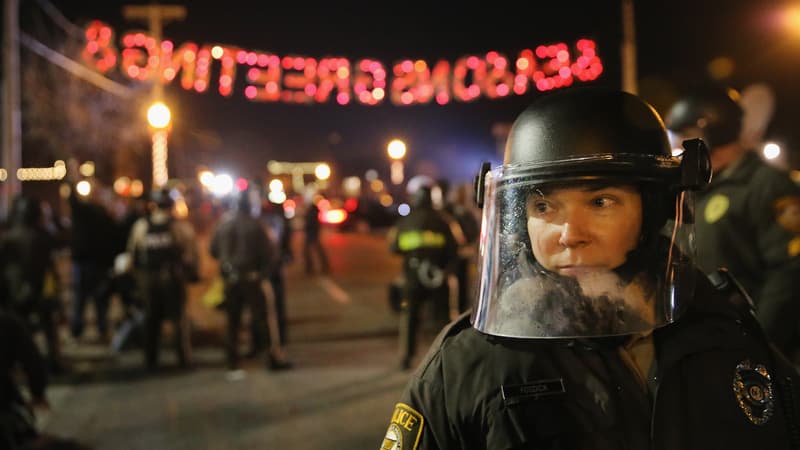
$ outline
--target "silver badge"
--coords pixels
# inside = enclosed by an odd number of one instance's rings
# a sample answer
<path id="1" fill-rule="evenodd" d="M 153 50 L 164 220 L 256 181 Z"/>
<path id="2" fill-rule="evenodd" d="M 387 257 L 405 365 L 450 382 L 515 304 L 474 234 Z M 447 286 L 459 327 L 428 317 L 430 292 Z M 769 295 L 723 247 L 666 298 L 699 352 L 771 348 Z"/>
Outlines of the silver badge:
<path id="1" fill-rule="evenodd" d="M 774 411 L 774 396 L 771 377 L 764 365 L 760 364 L 753 366 L 749 360 L 741 361 L 736 367 L 733 383 L 733 388 L 738 404 L 750 422 L 756 425 L 763 425 L 769 420 Z"/>

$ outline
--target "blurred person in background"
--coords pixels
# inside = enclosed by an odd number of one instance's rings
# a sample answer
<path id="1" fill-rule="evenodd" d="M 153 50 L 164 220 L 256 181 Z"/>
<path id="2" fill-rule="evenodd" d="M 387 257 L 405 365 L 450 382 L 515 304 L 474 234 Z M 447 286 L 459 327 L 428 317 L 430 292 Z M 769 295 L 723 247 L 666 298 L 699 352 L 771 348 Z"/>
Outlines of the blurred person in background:
<path id="1" fill-rule="evenodd" d="M 260 200 L 257 193 L 251 190 L 243 190 L 235 196 L 233 208 L 221 218 L 213 234 L 209 249 L 211 256 L 218 260 L 220 273 L 224 283 L 224 295 L 223 306 L 227 315 L 226 357 L 227 357 L 228 378 L 232 380 L 241 379 L 245 373 L 240 369 L 239 334 L 244 307 L 249 309 L 251 320 L 251 354 L 256 354 L 265 350 L 277 348 L 271 345 L 267 314 L 266 296 L 271 288 L 265 289 L 264 283 L 268 285 L 277 263 L 278 253 L 265 227 L 253 214 L 253 206 L 257 203 L 260 207 Z M 289 363 L 280 355 L 268 350 L 267 367 L 271 369 L 284 369 L 289 367 Z"/>
<path id="2" fill-rule="evenodd" d="M 104 190 L 101 186 L 95 185 L 87 196 L 80 195 L 77 191 L 76 186 L 79 178 L 77 161 L 69 160 L 67 167 L 67 178 L 71 185 L 70 193 L 68 199 L 71 216 L 70 244 L 72 263 L 72 279 L 74 291 L 70 322 L 70 329 L 72 337 L 77 339 L 83 335 L 85 326 L 85 308 L 90 299 L 94 305 L 96 326 L 100 340 L 106 343 L 110 339 L 108 323 L 108 310 L 111 291 L 111 278 L 115 253 L 114 247 L 116 232 L 116 226 L 112 217 L 101 201 L 103 196 L 100 191 Z"/>
<path id="3" fill-rule="evenodd" d="M 54 260 L 55 240 L 45 227 L 41 202 L 33 197 L 20 195 L 15 198 L 12 204 L 11 227 L 0 238 L 0 271 L 5 300 L 4 309 L 15 314 L 27 324 L 32 331 L 39 330 L 45 335 L 47 347 L 47 360 L 51 370 L 56 373 L 61 369 L 59 336 L 57 331 L 56 312 L 58 307 L 54 284 L 57 276 Z"/>
<path id="4" fill-rule="evenodd" d="M 281 204 L 274 203 L 268 200 L 263 200 L 262 219 L 270 231 L 270 236 L 274 241 L 274 246 L 278 253 L 277 262 L 269 278 L 274 296 L 274 315 L 281 345 L 286 345 L 287 341 L 286 303 L 285 266 L 293 261 L 293 252 L 291 247 L 292 231 L 290 222 L 285 213 Z"/>
<path id="5" fill-rule="evenodd" d="M 742 144 L 743 112 L 737 91 L 718 85 L 704 85 L 691 90 L 671 107 L 667 116 L 667 127 L 680 139 L 701 138 L 709 145 L 711 162 L 714 174 L 710 186 L 697 194 L 696 225 L 697 263 L 707 273 L 724 266 L 737 277 L 755 301 L 758 318 L 769 336 L 785 354 L 800 363 L 800 285 L 800 187 L 790 178 L 789 173 L 768 164 L 752 149 Z"/>
<path id="6" fill-rule="evenodd" d="M 603 87 L 586 87 L 545 94 L 516 117 L 507 140 L 503 165 L 480 174 L 476 186 L 484 212 L 480 250 L 480 287 L 474 309 L 444 328 L 407 385 L 392 414 L 381 448 L 429 450 L 466 449 L 788 449 L 800 446 L 800 374 L 766 338 L 735 279 L 725 271 L 706 277 L 692 261 L 691 201 L 686 191 L 702 189 L 711 177 L 707 150 L 700 140 L 687 142 L 682 158 L 672 157 L 666 127 L 654 108 L 633 94 Z"/>
<path id="7" fill-rule="evenodd" d="M 148 215 L 148 202 L 146 198 L 128 198 L 120 218 L 116 222 L 116 233 L 114 249 L 115 257 L 111 283 L 111 293 L 118 295 L 124 310 L 124 320 L 129 320 L 142 311 L 144 307 L 142 300 L 137 296 L 138 292 L 133 271 L 129 270 L 130 264 L 130 254 L 127 250 L 132 230 L 135 223 Z"/>
<path id="8" fill-rule="evenodd" d="M 457 227 L 452 227 L 459 245 L 458 262 L 455 271 L 457 282 L 457 304 L 454 308 L 459 315 L 470 307 L 470 297 L 473 292 L 469 274 L 475 265 L 475 260 L 477 253 L 477 242 L 480 230 L 480 224 L 472 206 L 467 191 L 470 185 L 460 185 L 452 189 L 449 180 L 440 178 L 437 182 L 441 199 L 437 208 L 444 212 L 456 222 Z"/>
<path id="9" fill-rule="evenodd" d="M 168 190 L 158 189 L 151 193 L 148 216 L 136 220 L 132 228 L 127 248 L 132 260 L 132 265 L 145 309 L 144 322 L 144 351 L 146 368 L 151 371 L 158 368 L 161 329 L 165 320 L 170 320 L 174 324 L 173 331 L 179 368 L 189 367 L 191 356 L 189 321 L 185 309 L 187 297 L 186 284 L 198 280 L 199 266 L 199 259 L 194 230 L 188 222 L 175 219 L 172 214 L 173 201 Z"/>
<path id="10" fill-rule="evenodd" d="M 0 310 L 0 447 L 4 450 L 31 450 L 36 449 L 47 450 L 78 450 L 87 448 L 76 442 L 41 433 L 36 427 L 36 415 L 50 411 L 50 406 L 46 397 L 46 389 L 48 382 L 48 376 L 46 364 L 26 326 L 16 316 Z M 18 380 L 18 368 L 24 376 L 27 389 L 23 389 Z"/>
<path id="11" fill-rule="evenodd" d="M 319 218 L 320 210 L 314 198 L 307 196 L 308 206 L 305 214 L 304 223 L 304 227 L 305 233 L 303 251 L 306 273 L 308 275 L 312 275 L 316 273 L 326 274 L 330 272 L 329 260 L 321 241 L 321 224 Z"/>
<path id="12" fill-rule="evenodd" d="M 449 297 L 447 280 L 457 264 L 458 243 L 446 218 L 433 207 L 431 186 L 421 186 L 412 193 L 411 210 L 407 216 L 401 217 L 387 235 L 390 251 L 403 256 L 403 271 L 404 279 L 399 332 L 399 366 L 404 370 L 410 368 L 416 351 L 422 306 L 428 305 L 431 313 L 427 318 L 433 322 L 440 325 L 449 321 Z"/>

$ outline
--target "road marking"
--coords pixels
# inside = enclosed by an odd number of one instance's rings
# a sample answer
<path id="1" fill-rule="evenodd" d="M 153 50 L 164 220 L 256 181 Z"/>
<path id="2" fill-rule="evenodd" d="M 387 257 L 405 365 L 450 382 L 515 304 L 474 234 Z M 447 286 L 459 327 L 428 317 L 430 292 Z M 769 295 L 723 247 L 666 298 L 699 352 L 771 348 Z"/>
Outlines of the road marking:
<path id="1" fill-rule="evenodd" d="M 323 288 L 332 299 L 341 304 L 346 304 L 350 303 L 350 298 L 348 294 L 330 278 L 326 276 L 321 276 L 317 278 L 317 280 L 319 285 Z"/>

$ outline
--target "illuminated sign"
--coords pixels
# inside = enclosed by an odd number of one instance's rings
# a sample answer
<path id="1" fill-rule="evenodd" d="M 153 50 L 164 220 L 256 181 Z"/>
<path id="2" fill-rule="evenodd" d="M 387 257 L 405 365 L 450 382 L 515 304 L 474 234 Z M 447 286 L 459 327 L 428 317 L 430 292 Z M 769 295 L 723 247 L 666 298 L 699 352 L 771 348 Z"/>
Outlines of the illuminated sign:
<path id="1" fill-rule="evenodd" d="M 382 62 L 372 59 L 361 59 L 354 62 L 342 57 L 328 57 L 316 58 L 298 55 L 279 56 L 273 53 L 244 49 L 227 45 L 199 45 L 188 41 L 177 47 L 169 40 L 158 41 L 145 32 L 127 32 L 120 37 L 121 51 L 114 45 L 114 31 L 101 21 L 92 21 L 85 30 L 87 41 L 82 53 L 83 60 L 101 73 L 107 73 L 117 66 L 126 77 L 142 81 L 156 79 L 159 83 L 167 84 L 178 78 L 183 89 L 205 92 L 214 84 L 220 94 L 227 97 L 233 95 L 237 76 L 244 77 L 243 95 L 252 101 L 306 104 L 335 101 L 342 106 L 348 104 L 379 105 L 387 99 L 396 106 L 435 103 L 443 105 L 452 101 L 467 102 L 483 97 L 495 99 L 524 94 L 531 89 L 546 91 L 596 79 L 604 70 L 593 40 L 581 39 L 571 46 L 561 42 L 523 50 L 513 59 L 495 51 L 480 55 L 466 55 L 453 62 L 441 59 L 432 64 L 424 60 L 400 60 L 388 68 Z M 218 73 L 212 83 L 212 65 L 218 62 Z"/>

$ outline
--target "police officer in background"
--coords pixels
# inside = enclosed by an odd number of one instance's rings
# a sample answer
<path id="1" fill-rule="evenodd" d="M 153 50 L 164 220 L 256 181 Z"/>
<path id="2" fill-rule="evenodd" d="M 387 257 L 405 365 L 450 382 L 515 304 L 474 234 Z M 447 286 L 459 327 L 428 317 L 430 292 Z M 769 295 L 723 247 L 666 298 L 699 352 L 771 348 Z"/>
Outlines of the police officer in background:
<path id="1" fill-rule="evenodd" d="M 408 369 L 416 352 L 416 343 L 422 305 L 429 304 L 433 321 L 445 324 L 449 319 L 448 287 L 447 282 L 449 274 L 453 273 L 457 259 L 458 246 L 449 222 L 433 206 L 430 187 L 422 186 L 412 194 L 411 211 L 407 216 L 400 218 L 388 235 L 390 250 L 403 256 L 404 281 L 400 325 L 400 369 Z"/>
<path id="2" fill-rule="evenodd" d="M 470 270 L 474 267 L 477 250 L 477 241 L 480 230 L 480 224 L 471 207 L 474 203 L 468 204 L 467 193 L 464 189 L 466 185 L 456 186 L 456 190 L 451 189 L 450 182 L 446 179 L 437 180 L 437 185 L 441 192 L 441 205 L 439 209 L 457 223 L 457 227 L 452 227 L 455 231 L 457 241 L 459 245 L 458 256 L 458 261 L 455 272 L 457 283 L 456 305 L 454 307 L 458 314 L 462 313 L 469 308 L 471 289 Z M 435 207 L 437 202 L 434 198 Z"/>
<path id="3" fill-rule="evenodd" d="M 769 346 L 732 277 L 722 271 L 709 278 L 694 267 L 691 250 L 691 226 L 683 212 L 691 200 L 685 190 L 701 188 L 710 178 L 707 151 L 700 140 L 687 143 L 682 159 L 674 158 L 662 120 L 649 104 L 629 93 L 592 86 L 549 94 L 536 101 L 516 119 L 507 141 L 504 164 L 479 177 L 478 202 L 484 204 L 479 296 L 470 316 L 466 314 L 445 328 L 408 384 L 394 410 L 383 443 L 383 449 L 782 449 L 797 448 L 800 429 L 800 378 L 792 366 Z"/>
<path id="4" fill-rule="evenodd" d="M 697 263 L 706 273 L 721 267 L 727 267 L 752 295 L 757 307 L 758 318 L 770 338 L 791 358 L 800 347 L 800 187 L 792 181 L 788 173 L 764 162 L 754 150 L 743 145 L 740 136 L 742 128 L 743 113 L 737 92 L 712 85 L 697 89 L 677 101 L 668 112 L 667 127 L 682 139 L 702 138 L 709 147 L 714 176 L 710 185 L 697 195 L 696 222 Z"/>
<path id="5" fill-rule="evenodd" d="M 219 268 L 224 284 L 224 307 L 227 313 L 227 328 L 226 351 L 230 379 L 239 379 L 243 374 L 239 367 L 239 333 L 244 307 L 249 308 L 251 319 L 251 328 L 252 354 L 256 354 L 264 350 L 270 349 L 267 363 L 269 369 L 285 369 L 290 367 L 289 362 L 285 360 L 282 354 L 272 351 L 278 349 L 271 340 L 267 319 L 267 306 L 265 288 L 276 266 L 278 255 L 273 241 L 262 223 L 256 218 L 261 211 L 252 211 L 254 206 L 260 207 L 260 201 L 256 192 L 252 190 L 246 190 L 238 193 L 233 210 L 222 217 L 213 235 L 210 245 L 210 255 L 219 261 Z"/>
<path id="6" fill-rule="evenodd" d="M 157 370 L 161 329 L 164 320 L 171 320 L 174 325 L 175 343 L 178 362 L 180 367 L 185 368 L 190 365 L 190 349 L 189 322 L 185 312 L 186 292 L 186 282 L 197 281 L 199 262 L 194 230 L 188 222 L 173 218 L 172 209 L 174 202 L 168 190 L 155 190 L 151 193 L 150 210 L 148 216 L 138 219 L 133 225 L 129 239 L 127 249 L 130 255 L 145 308 L 144 352 L 147 370 Z"/>

